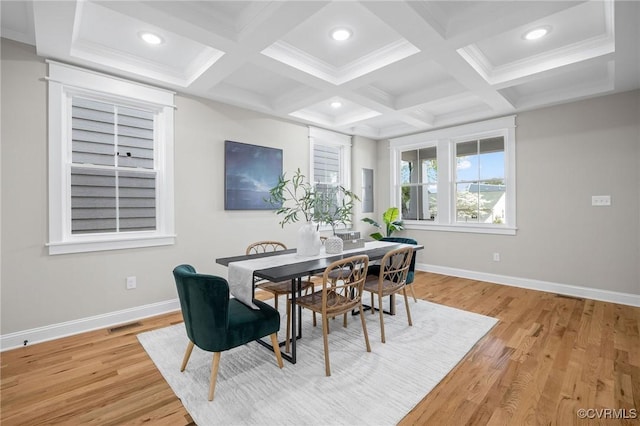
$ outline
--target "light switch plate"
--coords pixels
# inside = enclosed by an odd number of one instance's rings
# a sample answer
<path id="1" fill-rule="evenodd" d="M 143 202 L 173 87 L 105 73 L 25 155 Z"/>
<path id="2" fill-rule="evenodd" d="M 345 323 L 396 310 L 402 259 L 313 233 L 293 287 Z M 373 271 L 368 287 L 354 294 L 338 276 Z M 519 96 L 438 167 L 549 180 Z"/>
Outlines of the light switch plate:
<path id="1" fill-rule="evenodd" d="M 598 196 L 592 196 L 592 206 L 610 206 L 611 204 L 611 196 L 607 195 L 600 195 Z"/>
<path id="2" fill-rule="evenodd" d="M 126 277 L 126 288 L 129 289 L 135 289 L 137 286 L 137 281 L 135 276 L 128 276 L 130 277 Z"/>

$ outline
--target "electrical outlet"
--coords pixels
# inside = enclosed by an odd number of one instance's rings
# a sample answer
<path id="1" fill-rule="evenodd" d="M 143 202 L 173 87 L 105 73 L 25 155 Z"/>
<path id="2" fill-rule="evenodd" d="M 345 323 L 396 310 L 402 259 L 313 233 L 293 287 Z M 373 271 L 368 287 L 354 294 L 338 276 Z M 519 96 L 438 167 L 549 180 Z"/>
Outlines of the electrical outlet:
<path id="1" fill-rule="evenodd" d="M 610 206 L 611 204 L 611 197 L 608 195 L 601 195 L 599 196 L 592 196 L 592 206 Z"/>
<path id="2" fill-rule="evenodd" d="M 493 255 L 493 261 L 498 262 L 500 261 L 500 253 L 496 252 L 494 252 Z"/>
<path id="3" fill-rule="evenodd" d="M 137 286 L 136 277 L 134 276 L 128 276 L 130 277 L 126 277 L 126 289 L 130 290 L 131 289 L 135 289 Z"/>

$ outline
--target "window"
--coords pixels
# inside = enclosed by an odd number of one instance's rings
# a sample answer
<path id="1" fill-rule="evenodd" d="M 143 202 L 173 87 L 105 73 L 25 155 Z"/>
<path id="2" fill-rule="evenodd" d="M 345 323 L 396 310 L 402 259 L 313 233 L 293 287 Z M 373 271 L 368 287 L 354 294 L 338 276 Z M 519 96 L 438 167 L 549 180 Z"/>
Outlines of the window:
<path id="1" fill-rule="evenodd" d="M 502 223 L 504 219 L 506 190 L 504 170 L 504 136 L 487 138 L 461 142 L 455 144 L 456 158 L 456 178 L 455 182 L 456 222 Z"/>
<path id="2" fill-rule="evenodd" d="M 50 231 L 49 254 L 55 254 L 173 244 L 175 237 L 173 233 L 173 93 L 50 61 L 49 66 L 49 200 Z"/>
<path id="3" fill-rule="evenodd" d="M 392 198 L 400 208 L 407 229 L 434 229 L 452 231 L 515 234 L 515 116 L 514 116 L 392 139 L 391 144 Z"/>
<path id="4" fill-rule="evenodd" d="M 346 135 L 321 129 L 310 127 L 309 132 L 311 159 L 311 170 L 309 180 L 314 183 L 316 190 L 323 193 L 325 196 L 324 200 L 336 198 L 335 203 L 339 202 L 336 197 L 336 189 L 339 185 L 350 190 L 350 167 L 351 137 Z"/>
<path id="5" fill-rule="evenodd" d="M 434 220 L 437 215 L 437 147 L 434 146 L 401 152 L 400 180 L 401 184 L 401 195 L 402 217 L 406 219 L 421 220 Z"/>

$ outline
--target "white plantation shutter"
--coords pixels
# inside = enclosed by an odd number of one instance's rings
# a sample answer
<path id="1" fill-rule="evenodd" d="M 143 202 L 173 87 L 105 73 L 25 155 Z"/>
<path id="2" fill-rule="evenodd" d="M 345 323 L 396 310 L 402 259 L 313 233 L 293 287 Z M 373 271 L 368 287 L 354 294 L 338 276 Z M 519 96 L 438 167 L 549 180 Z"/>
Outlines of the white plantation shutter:
<path id="1" fill-rule="evenodd" d="M 340 166 L 341 162 L 340 155 L 340 147 L 315 144 L 313 148 L 313 176 L 315 184 L 328 184 L 339 185 L 341 173 Z"/>
<path id="2" fill-rule="evenodd" d="M 316 184 L 332 186 L 342 185 L 346 188 L 350 188 L 350 170 L 351 136 L 313 127 L 309 127 L 309 132 L 311 159 L 311 167 L 310 180 Z"/>
<path id="3" fill-rule="evenodd" d="M 72 156 L 71 179 L 71 230 L 72 234 L 154 230 L 156 226 L 156 174 L 153 168 L 154 123 L 152 112 L 125 107 L 78 97 L 72 97 Z"/>

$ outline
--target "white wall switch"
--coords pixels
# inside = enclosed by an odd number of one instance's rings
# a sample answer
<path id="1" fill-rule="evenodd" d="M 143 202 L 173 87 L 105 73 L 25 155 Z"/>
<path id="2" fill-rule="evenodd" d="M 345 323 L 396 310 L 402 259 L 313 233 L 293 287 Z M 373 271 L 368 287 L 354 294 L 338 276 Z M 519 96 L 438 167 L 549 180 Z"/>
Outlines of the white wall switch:
<path id="1" fill-rule="evenodd" d="M 600 195 L 598 196 L 592 196 L 592 206 L 610 206 L 611 204 L 611 196 L 607 195 Z"/>
<path id="2" fill-rule="evenodd" d="M 496 252 L 494 252 L 493 255 L 493 261 L 498 262 L 500 261 L 500 253 Z"/>
<path id="3" fill-rule="evenodd" d="M 130 277 L 126 277 L 126 289 L 135 289 L 137 286 L 136 277 L 134 276 L 128 276 Z"/>

